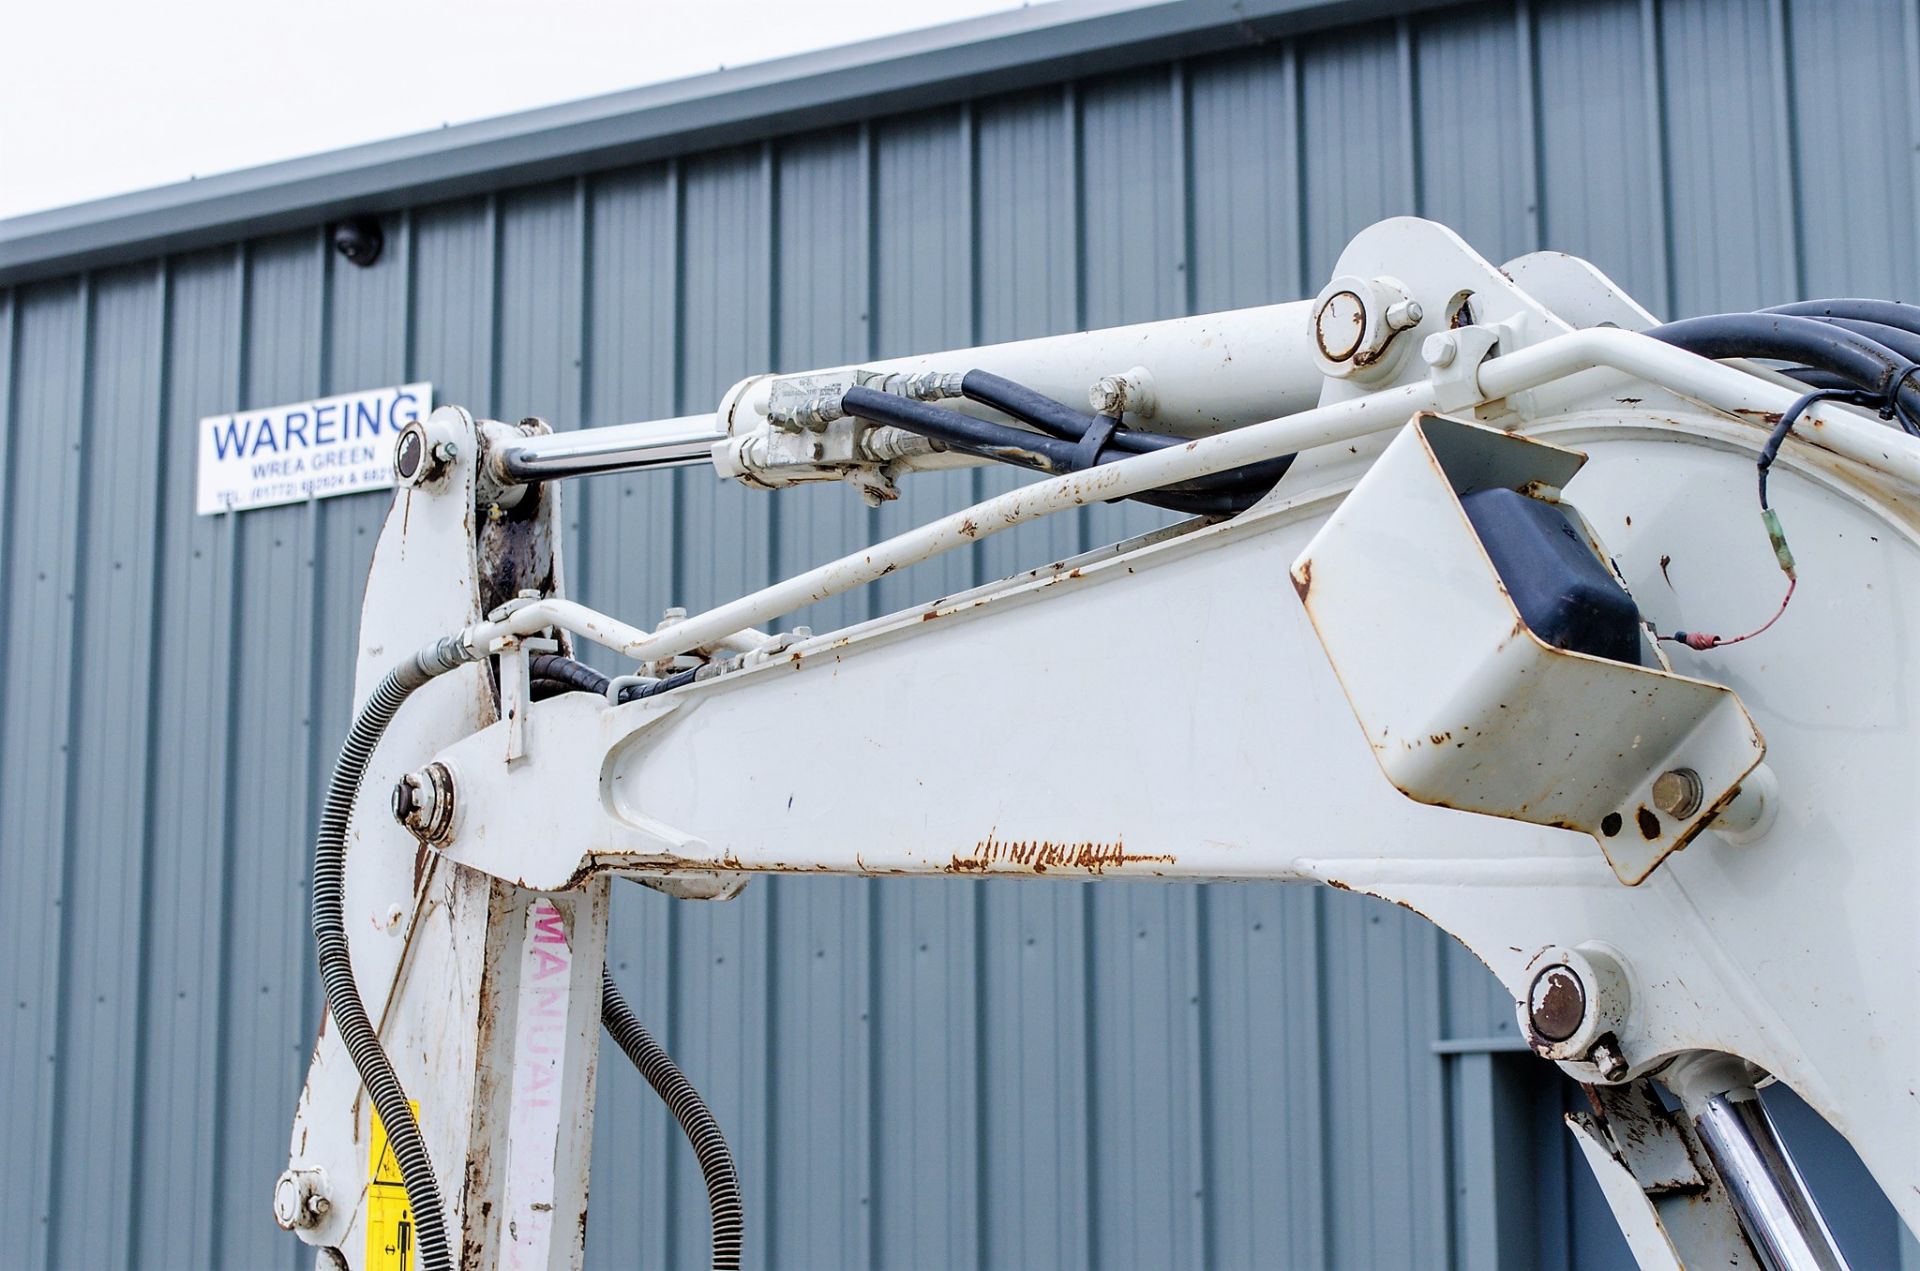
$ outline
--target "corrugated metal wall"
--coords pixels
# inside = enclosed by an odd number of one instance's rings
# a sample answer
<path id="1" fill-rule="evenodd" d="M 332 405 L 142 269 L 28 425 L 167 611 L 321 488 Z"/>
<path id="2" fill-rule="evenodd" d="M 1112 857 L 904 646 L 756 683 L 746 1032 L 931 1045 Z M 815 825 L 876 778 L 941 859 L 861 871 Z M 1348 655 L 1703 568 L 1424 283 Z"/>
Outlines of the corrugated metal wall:
<path id="1" fill-rule="evenodd" d="M 1621 0 L 1478 6 L 412 212 L 387 219 L 388 255 L 371 270 L 345 265 L 314 230 L 0 293 L 0 978 L 1 1266 L 261 1267 L 302 1262 L 267 1208 L 319 1006 L 306 926 L 307 850 L 317 786 L 346 725 L 360 587 L 385 500 L 359 496 L 216 519 L 193 515 L 194 421 L 204 414 L 419 378 L 477 412 L 587 426 L 707 408 L 740 375 L 1308 296 L 1354 230 L 1409 211 L 1447 221 L 1496 261 L 1545 244 L 1588 256 L 1653 307 L 1676 314 L 1842 292 L 1915 293 L 1916 18 L 1906 3 Z M 770 1267 L 1178 1267 L 1612 1266 L 1625 1258 L 1550 1116 L 1561 1095 L 1512 1045 L 1511 1007 L 1477 963 L 1401 911 L 1341 894 L 1267 887 L 776 880 L 718 907 L 619 890 L 612 946 L 629 995 L 710 1096 L 742 1159 L 753 1264 Z M 901 503 L 872 512 L 837 490 L 758 497 L 690 471 L 569 490 L 575 593 L 630 617 L 717 601 L 980 494 L 1002 478 L 978 472 L 916 480 Z M 590 1262 L 684 1266 L 704 1256 L 704 1200 L 682 1142 L 631 1071 L 608 1064 L 599 1108 Z M 819 629 L 1057 557 L 1146 525 L 1140 512 L 1100 508 L 1033 527 L 802 616 Z"/>

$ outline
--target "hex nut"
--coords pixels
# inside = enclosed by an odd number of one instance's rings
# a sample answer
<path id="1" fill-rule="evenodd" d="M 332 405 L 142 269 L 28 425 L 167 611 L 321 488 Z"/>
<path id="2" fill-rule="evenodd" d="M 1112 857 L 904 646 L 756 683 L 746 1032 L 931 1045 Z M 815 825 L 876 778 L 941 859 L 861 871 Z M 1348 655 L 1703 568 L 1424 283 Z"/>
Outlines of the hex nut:
<path id="1" fill-rule="evenodd" d="M 1699 811 L 1703 797 L 1703 784 L 1697 772 L 1690 768 L 1678 768 L 1662 773 L 1655 781 L 1652 788 L 1652 801 L 1658 809 L 1672 818 L 1684 820 Z"/>
<path id="2" fill-rule="evenodd" d="M 1125 411 L 1127 397 L 1124 383 L 1119 376 L 1106 376 L 1097 381 L 1089 391 L 1089 404 L 1096 413 L 1117 418 Z"/>

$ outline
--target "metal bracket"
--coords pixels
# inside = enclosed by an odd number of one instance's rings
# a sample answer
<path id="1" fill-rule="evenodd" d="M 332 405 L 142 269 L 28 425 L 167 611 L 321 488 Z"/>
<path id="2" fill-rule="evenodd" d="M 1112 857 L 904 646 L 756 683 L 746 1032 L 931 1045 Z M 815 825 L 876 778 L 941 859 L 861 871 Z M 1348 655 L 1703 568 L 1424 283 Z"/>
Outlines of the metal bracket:
<path id="1" fill-rule="evenodd" d="M 1503 332 L 1502 324 L 1469 326 L 1430 335 L 1422 346 L 1422 356 L 1431 370 L 1436 404 L 1443 413 L 1463 411 L 1478 405 L 1483 396 L 1478 380 L 1480 366 L 1500 343 Z"/>
<path id="2" fill-rule="evenodd" d="M 1475 424 L 1424 414 L 1394 440 L 1293 564 L 1292 579 L 1382 770 L 1399 790 L 1420 802 L 1588 833 L 1597 840 L 1620 882 L 1636 885 L 1728 808 L 1765 754 L 1764 743 L 1736 693 L 1722 685 L 1673 674 L 1643 634 L 1638 665 L 1551 646 L 1529 630 L 1460 503 L 1465 492 L 1502 487 L 1535 494 L 1562 489 L 1585 462 L 1584 455 Z M 1602 562 L 1609 557 L 1585 519 L 1563 502 L 1560 506 Z"/>

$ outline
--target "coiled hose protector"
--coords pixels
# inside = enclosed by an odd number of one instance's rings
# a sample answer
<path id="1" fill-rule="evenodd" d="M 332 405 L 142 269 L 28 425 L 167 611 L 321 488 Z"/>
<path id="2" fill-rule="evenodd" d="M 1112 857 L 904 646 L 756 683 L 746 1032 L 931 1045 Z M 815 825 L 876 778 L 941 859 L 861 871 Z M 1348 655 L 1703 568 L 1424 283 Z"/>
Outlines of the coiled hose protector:
<path id="1" fill-rule="evenodd" d="M 609 970 L 603 967 L 603 994 L 602 1017 L 606 1029 L 674 1115 L 693 1148 L 707 1188 L 712 1228 L 712 1266 L 715 1271 L 740 1271 L 744 1212 L 737 1172 L 716 1118 L 665 1050 L 652 1037 L 622 997 Z"/>
<path id="2" fill-rule="evenodd" d="M 311 921 L 328 1011 L 380 1117 L 403 1178 L 414 1221 L 420 1271 L 454 1271 L 436 1178 L 408 1100 L 373 1027 L 354 981 L 344 920 L 344 876 L 346 835 L 369 760 L 394 715 L 412 692 L 438 675 L 474 659 L 459 637 L 449 637 L 396 667 L 381 681 L 353 722 L 334 769 L 323 806 L 315 842 Z"/>
<path id="3" fill-rule="evenodd" d="M 735 1165 L 716 1118 L 675 1063 L 645 1028 L 622 996 L 609 970 L 603 967 L 602 1024 L 672 1112 L 694 1150 L 708 1193 L 712 1234 L 712 1265 L 716 1271 L 737 1271 L 741 1264 L 744 1206 Z M 609 683 L 607 677 L 590 667 L 562 654 L 539 654 L 531 658 L 530 669 L 536 698 L 552 691 L 582 691 L 604 695 Z"/>

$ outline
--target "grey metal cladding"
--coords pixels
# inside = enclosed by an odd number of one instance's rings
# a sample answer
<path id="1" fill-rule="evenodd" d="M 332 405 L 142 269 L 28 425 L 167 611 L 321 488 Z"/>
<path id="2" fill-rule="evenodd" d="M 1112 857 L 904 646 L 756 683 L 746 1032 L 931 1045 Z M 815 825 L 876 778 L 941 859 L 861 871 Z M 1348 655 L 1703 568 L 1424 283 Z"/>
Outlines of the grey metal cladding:
<path id="1" fill-rule="evenodd" d="M 1546 245 L 1586 255 L 1658 310 L 1681 313 L 1849 291 L 1912 296 L 1920 279 L 1910 105 L 1920 19 L 1897 1 L 1618 0 L 1431 5 L 1066 5 L 874 48 L 657 92 L 449 131 L 437 156 L 418 139 L 0 225 L 0 512 L 0 1115 L 0 1267 L 307 1266 L 267 1207 L 319 1008 L 306 929 L 307 844 L 315 796 L 347 721 L 360 590 L 385 501 L 366 495 L 211 519 L 193 514 L 194 420 L 232 408 L 417 379 L 478 412 L 575 428 L 706 408 L 740 375 L 1293 298 L 1313 292 L 1354 230 L 1409 211 L 1446 219 L 1495 260 Z M 1513 1048 L 1512 1006 L 1477 961 L 1409 913 L 1334 892 L 1249 886 L 780 879 L 718 907 L 617 890 L 611 956 L 631 999 L 709 1097 L 742 1160 L 751 1261 L 766 1267 L 1162 1267 L 1617 1266 L 1626 1260 L 1555 1121 L 1559 1096 Z M 1023 479 L 999 470 L 922 478 L 879 511 L 834 488 L 756 496 L 691 470 L 577 483 L 564 491 L 572 592 L 637 620 L 722 599 Z M 589 1265 L 682 1266 L 705 1255 L 704 1193 L 676 1128 L 629 1069 L 602 1067 Z M 1156 513 L 1104 506 L 1028 526 L 796 617 L 820 629 L 1076 552 L 1157 520 Z M 325 182 L 386 211 L 387 256 L 360 270 L 327 251 Z M 864 101 L 850 72 L 801 96 L 802 71 L 859 64 L 878 79 Z M 1884 1265 L 1892 1228 L 1875 1213 L 1856 1260 Z"/>

